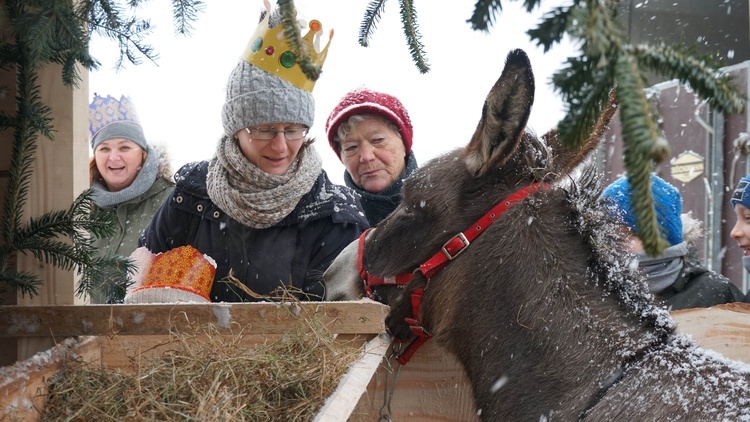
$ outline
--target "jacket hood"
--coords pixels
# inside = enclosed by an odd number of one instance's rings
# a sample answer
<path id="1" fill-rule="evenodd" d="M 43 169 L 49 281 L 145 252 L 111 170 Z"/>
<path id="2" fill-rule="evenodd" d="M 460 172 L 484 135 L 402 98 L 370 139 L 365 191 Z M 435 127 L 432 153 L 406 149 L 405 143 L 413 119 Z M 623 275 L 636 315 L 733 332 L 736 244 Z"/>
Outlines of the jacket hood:
<path id="1" fill-rule="evenodd" d="M 158 178 L 163 178 L 169 180 L 171 184 L 174 184 L 174 172 L 172 168 L 170 160 L 169 152 L 166 145 L 159 143 L 152 143 L 152 147 L 158 152 L 159 156 L 157 175 Z"/>

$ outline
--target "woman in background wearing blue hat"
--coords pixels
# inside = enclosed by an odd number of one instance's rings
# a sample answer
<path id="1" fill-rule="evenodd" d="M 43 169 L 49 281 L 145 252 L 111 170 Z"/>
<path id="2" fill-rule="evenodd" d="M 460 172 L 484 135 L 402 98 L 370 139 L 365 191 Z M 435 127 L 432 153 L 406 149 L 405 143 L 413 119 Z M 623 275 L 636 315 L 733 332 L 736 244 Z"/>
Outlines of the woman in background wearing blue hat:
<path id="1" fill-rule="evenodd" d="M 269 27 L 268 20 L 278 16 L 270 13 L 264 17 L 241 59 L 229 76 L 221 117 L 224 131 L 212 160 L 185 165 L 176 175 L 177 185 L 173 194 L 155 216 L 145 231 L 140 243 L 155 254 L 189 244 L 217 262 L 217 267 L 210 295 L 212 302 L 256 301 L 258 296 L 281 297 L 289 290 L 303 300 L 322 300 L 325 292 L 322 275 L 336 256 L 369 226 L 357 196 L 351 189 L 332 184 L 322 168 L 322 162 L 307 133 L 314 121 L 313 83 L 302 74 L 277 25 Z M 253 294 L 238 289 L 230 283 L 219 282 L 230 275 L 245 285 Z M 320 22 L 310 21 L 310 30 L 320 30 Z M 317 57 L 321 63 L 328 46 Z"/>
<path id="2" fill-rule="evenodd" d="M 628 251 L 637 254 L 639 271 L 645 276 L 649 289 L 658 302 L 662 302 L 671 310 L 701 307 L 708 307 L 720 304 L 740 301 L 744 298 L 742 292 L 726 278 L 719 274 L 705 268 L 690 251 L 693 242 L 700 237 L 700 223 L 687 214 L 682 214 L 682 196 L 676 188 L 653 173 L 651 176 L 652 192 L 658 223 L 663 234 L 670 245 L 659 257 L 651 257 L 644 252 L 642 244 L 638 237 L 631 202 L 631 187 L 626 177 L 622 177 L 614 182 L 603 191 L 602 197 L 611 206 L 616 218 L 620 219 L 627 238 Z"/>
<path id="3" fill-rule="evenodd" d="M 119 100 L 111 96 L 103 97 L 96 94 L 89 107 L 89 118 L 93 156 L 90 162 L 90 178 L 93 202 L 99 209 L 113 214 L 118 222 L 114 236 L 98 239 L 93 244 L 100 256 L 117 255 L 128 256 L 137 248 L 139 238 L 147 224 L 172 191 L 174 185 L 168 157 L 148 142 L 139 123 L 133 103 L 128 97 L 122 96 Z M 120 292 L 102 293 L 111 300 L 118 301 L 123 298 L 124 289 Z M 92 297 L 92 302 L 100 304 L 105 299 L 101 297 Z"/>

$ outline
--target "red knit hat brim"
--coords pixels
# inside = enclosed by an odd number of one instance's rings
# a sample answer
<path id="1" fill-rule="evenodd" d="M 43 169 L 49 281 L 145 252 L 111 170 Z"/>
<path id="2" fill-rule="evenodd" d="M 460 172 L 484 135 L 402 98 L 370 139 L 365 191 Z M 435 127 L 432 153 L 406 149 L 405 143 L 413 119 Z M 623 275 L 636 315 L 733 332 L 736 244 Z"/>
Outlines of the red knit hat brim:
<path id="1" fill-rule="evenodd" d="M 398 127 L 407 155 L 411 153 L 413 130 L 408 113 L 399 100 L 391 95 L 364 89 L 349 92 L 333 110 L 326 123 L 326 131 L 329 143 L 334 152 L 340 157 L 340 147 L 335 140 L 339 127 L 353 115 L 374 114 L 390 120 Z"/>

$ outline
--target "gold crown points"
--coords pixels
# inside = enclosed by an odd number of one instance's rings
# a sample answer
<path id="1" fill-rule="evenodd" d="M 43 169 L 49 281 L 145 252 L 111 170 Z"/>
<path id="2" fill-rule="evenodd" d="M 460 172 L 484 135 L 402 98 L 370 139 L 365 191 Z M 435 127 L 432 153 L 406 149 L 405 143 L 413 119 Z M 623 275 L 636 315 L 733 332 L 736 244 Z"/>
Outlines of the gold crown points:
<path id="1" fill-rule="evenodd" d="M 271 12 L 267 4 L 268 12 L 265 17 L 259 24 L 242 55 L 243 60 L 311 93 L 316 81 L 309 79 L 303 72 L 298 63 L 298 56 L 293 53 L 284 33 L 282 23 L 271 29 L 269 23 Z M 333 34 L 333 30 L 330 31 L 328 42 L 323 50 L 319 50 L 320 36 L 322 32 L 322 23 L 317 20 L 311 20 L 308 25 L 309 31 L 302 39 L 302 47 L 309 53 L 312 63 L 321 67 L 325 61 Z M 304 27 L 304 21 L 300 20 L 299 23 Z"/>

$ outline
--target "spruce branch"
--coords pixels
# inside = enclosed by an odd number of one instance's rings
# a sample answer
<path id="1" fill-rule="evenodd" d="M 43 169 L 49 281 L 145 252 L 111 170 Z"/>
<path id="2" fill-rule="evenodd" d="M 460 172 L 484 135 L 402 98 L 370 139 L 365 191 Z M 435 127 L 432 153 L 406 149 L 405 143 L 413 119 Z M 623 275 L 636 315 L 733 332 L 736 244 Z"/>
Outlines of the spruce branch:
<path id="1" fill-rule="evenodd" d="M 12 259 L 20 254 L 32 254 L 36 259 L 66 270 L 76 268 L 82 279 L 76 290 L 79 295 L 93 295 L 95 288 L 111 293 L 124 293 L 128 273 L 134 268 L 127 257 L 97 257 L 92 239 L 110 236 L 114 233 L 114 218 L 103 212 L 92 213 L 90 190 L 83 192 L 67 210 L 48 212 L 23 224 L 23 209 L 28 197 L 35 154 L 40 136 L 54 141 L 52 111 L 41 99 L 37 70 L 51 63 L 60 64 L 62 83 L 74 88 L 80 80 L 79 65 L 87 69 L 98 68 L 98 62 L 87 53 L 91 34 L 99 33 L 117 40 L 120 48 L 119 66 L 126 60 L 137 64 L 141 57 L 156 59 L 151 48 L 142 42 L 152 29 L 149 22 L 126 14 L 120 0 L 81 0 L 76 2 L 53 0 L 6 0 L 1 11 L 9 24 L 6 38 L 0 40 L 0 68 L 15 72 L 16 100 L 15 114 L 0 113 L 0 130 L 13 130 L 10 162 L 0 225 L 0 291 L 10 290 L 35 296 L 42 281 L 34 273 L 17 271 L 10 267 Z M 173 8 L 176 14 L 184 13 L 183 20 L 177 19 L 178 30 L 186 30 L 203 6 L 199 0 L 173 0 Z M 136 8 L 143 0 L 128 0 L 130 8 Z"/>
<path id="2" fill-rule="evenodd" d="M 116 255 L 111 255 L 104 257 L 97 257 L 93 258 L 84 265 L 79 266 L 78 274 L 80 275 L 80 279 L 76 289 L 76 295 L 84 299 L 87 297 L 94 298 L 98 301 L 104 301 L 100 299 L 124 298 L 127 289 L 132 283 L 130 275 L 134 274 L 136 268 L 132 261 L 127 257 Z"/>
<path id="3" fill-rule="evenodd" d="M 653 169 L 651 163 L 661 161 L 669 151 L 662 142 L 657 142 L 659 134 L 648 103 L 645 98 L 642 80 L 635 58 L 628 54 L 622 54 L 616 59 L 615 73 L 619 98 L 623 138 L 628 140 L 624 145 L 624 162 L 631 188 L 631 201 L 637 229 L 645 250 L 649 255 L 658 256 L 668 245 L 660 231 L 655 212 L 651 186 L 650 174 Z"/>
<path id="4" fill-rule="evenodd" d="M 322 71 L 321 66 L 315 64 L 311 58 L 312 53 L 303 42 L 301 33 L 296 18 L 296 11 L 293 0 L 279 0 L 279 9 L 281 16 L 281 25 L 283 25 L 285 35 L 289 44 L 291 50 L 295 55 L 301 70 L 306 77 L 315 82 L 319 78 Z"/>
<path id="5" fill-rule="evenodd" d="M 502 7 L 501 0 L 477 0 L 472 16 L 467 21 L 474 30 L 489 31 L 489 28 L 493 26 L 495 19 L 497 13 L 502 11 Z"/>
<path id="6" fill-rule="evenodd" d="M 542 22 L 535 28 L 531 29 L 526 32 L 530 39 L 537 40 L 537 45 L 542 46 L 545 53 L 549 51 L 554 44 L 561 42 L 564 36 L 569 29 L 569 23 L 572 12 L 572 7 L 559 7 L 553 9 L 544 16 Z"/>
<path id="7" fill-rule="evenodd" d="M 401 18 L 405 35 L 407 39 L 408 46 L 413 59 L 421 74 L 429 72 L 429 66 L 425 54 L 423 45 L 421 42 L 421 37 L 417 26 L 416 11 L 413 4 L 413 0 L 400 0 Z"/>
<path id="8" fill-rule="evenodd" d="M 21 297 L 29 296 L 30 298 L 38 295 L 38 287 L 43 283 L 35 274 L 28 272 L 4 271 L 0 270 L 0 293 L 5 293 L 10 289 L 15 292 L 21 293 Z"/>
<path id="9" fill-rule="evenodd" d="M 688 84 L 701 97 L 707 99 L 710 106 L 716 110 L 728 114 L 735 114 L 742 111 L 747 101 L 747 97 L 736 90 L 730 78 L 724 77 L 718 72 L 714 71 L 705 60 L 699 59 L 683 53 L 672 47 L 661 43 L 655 46 L 647 45 L 629 46 L 627 51 L 631 52 L 636 58 L 641 67 L 678 80 L 683 84 Z"/>
<path id="10" fill-rule="evenodd" d="M 359 30 L 358 43 L 363 47 L 369 47 L 369 42 L 374 32 L 384 10 L 385 0 L 371 0 L 367 7 Z"/>
<path id="11" fill-rule="evenodd" d="M 601 72 L 592 72 L 594 77 L 591 79 L 597 83 L 584 85 L 574 93 L 569 93 L 570 100 L 566 114 L 558 124 L 558 132 L 563 144 L 572 149 L 576 149 L 580 147 L 588 140 L 591 130 L 599 119 L 606 103 L 613 85 L 611 75 Z M 600 78 L 595 79 L 596 75 Z"/>
<path id="12" fill-rule="evenodd" d="M 95 34 L 112 40 L 117 43 L 120 53 L 115 64 L 116 70 L 124 67 L 126 61 L 134 65 L 142 64 L 142 57 L 156 63 L 158 56 L 150 45 L 143 41 L 152 34 L 153 29 L 149 20 L 141 19 L 131 15 L 127 15 L 125 7 L 116 2 L 106 0 L 90 1 L 84 1 L 78 13 L 79 19 L 85 21 L 89 32 L 88 38 Z"/>
<path id="13" fill-rule="evenodd" d="M 201 1 L 172 0 L 172 14 L 173 22 L 175 22 L 175 32 L 179 35 L 189 35 L 194 28 L 193 27 L 192 23 L 198 19 L 199 14 L 205 10 L 205 3 Z"/>

